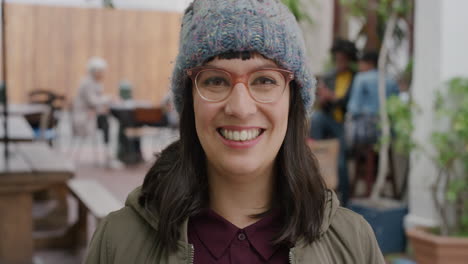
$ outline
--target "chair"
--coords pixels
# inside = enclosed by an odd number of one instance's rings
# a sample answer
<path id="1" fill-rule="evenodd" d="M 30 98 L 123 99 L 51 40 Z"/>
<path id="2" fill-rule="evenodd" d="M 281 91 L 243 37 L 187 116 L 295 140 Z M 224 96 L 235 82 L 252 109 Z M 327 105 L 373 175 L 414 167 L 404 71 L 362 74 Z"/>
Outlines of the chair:
<path id="1" fill-rule="evenodd" d="M 155 133 L 155 129 L 151 127 L 165 126 L 164 118 L 164 114 L 162 108 L 157 107 L 145 108 L 136 108 L 133 112 L 133 116 L 135 127 L 129 127 L 125 129 L 125 135 L 130 138 L 136 138 L 141 137 L 147 135 L 151 135 Z"/>
<path id="2" fill-rule="evenodd" d="M 158 107 L 152 107 L 150 108 L 136 108 L 134 112 L 134 116 L 135 122 L 142 125 L 157 126 L 164 126 L 164 112 L 162 108 Z"/>
<path id="3" fill-rule="evenodd" d="M 24 115 L 33 129 L 35 133 L 36 138 L 44 139 L 48 141 L 51 146 L 53 141 L 57 137 L 56 128 L 59 121 L 59 112 L 65 107 L 66 101 L 65 96 L 56 93 L 48 90 L 39 89 L 31 91 L 28 95 L 29 99 L 29 103 L 34 104 L 43 104 L 48 106 L 48 110 L 44 113 L 37 113 Z"/>
<path id="4" fill-rule="evenodd" d="M 125 135 L 129 138 L 136 138 L 151 137 L 151 152 L 157 151 L 161 148 L 167 143 L 171 140 L 171 136 L 166 137 L 164 130 L 170 130 L 169 133 L 174 135 L 174 129 L 168 126 L 169 125 L 163 109 L 160 107 L 151 107 L 149 108 L 136 108 L 133 113 L 134 122 L 136 126 L 134 127 L 129 127 L 125 129 Z M 156 148 L 154 144 L 155 142 L 154 138 L 161 138 L 164 134 L 164 142 Z"/>
<path id="5" fill-rule="evenodd" d="M 71 138 L 69 148 L 69 155 L 76 161 L 82 161 L 82 157 L 91 158 L 92 161 L 98 165 L 110 166 L 110 162 L 112 161 L 111 154 L 102 137 L 101 132 L 98 128 L 97 123 L 96 115 L 83 116 L 74 112 L 74 107 L 69 107 L 69 116 L 71 131 Z M 84 122 L 81 118 L 85 118 Z"/>

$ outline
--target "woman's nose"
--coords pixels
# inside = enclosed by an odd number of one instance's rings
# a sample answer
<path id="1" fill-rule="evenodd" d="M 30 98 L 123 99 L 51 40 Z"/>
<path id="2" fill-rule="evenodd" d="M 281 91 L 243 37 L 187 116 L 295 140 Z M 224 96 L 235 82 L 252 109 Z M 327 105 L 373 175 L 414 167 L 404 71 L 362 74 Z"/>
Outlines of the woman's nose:
<path id="1" fill-rule="evenodd" d="M 232 89 L 231 93 L 227 99 L 225 108 L 225 112 L 229 115 L 235 116 L 242 119 L 247 117 L 253 114 L 257 111 L 257 106 L 255 100 L 251 97 L 247 87 L 242 83 L 236 83 Z"/>

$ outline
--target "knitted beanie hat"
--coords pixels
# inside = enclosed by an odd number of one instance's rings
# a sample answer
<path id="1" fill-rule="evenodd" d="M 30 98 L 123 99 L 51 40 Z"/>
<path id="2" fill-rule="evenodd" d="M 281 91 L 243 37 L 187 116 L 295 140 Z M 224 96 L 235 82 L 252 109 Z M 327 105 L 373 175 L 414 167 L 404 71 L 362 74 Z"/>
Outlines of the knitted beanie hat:
<path id="1" fill-rule="evenodd" d="M 315 80 L 311 75 L 307 66 L 304 39 L 295 18 L 286 6 L 282 4 L 280 0 L 195 0 L 185 12 L 182 22 L 179 51 L 176 61 L 172 78 L 172 91 L 174 95 L 174 103 L 178 112 L 181 113 L 186 75 L 185 70 L 194 67 L 199 66 L 212 57 L 228 52 L 246 51 L 257 52 L 274 61 L 282 68 L 292 71 L 303 101 L 305 109 L 309 110 L 314 98 Z"/>

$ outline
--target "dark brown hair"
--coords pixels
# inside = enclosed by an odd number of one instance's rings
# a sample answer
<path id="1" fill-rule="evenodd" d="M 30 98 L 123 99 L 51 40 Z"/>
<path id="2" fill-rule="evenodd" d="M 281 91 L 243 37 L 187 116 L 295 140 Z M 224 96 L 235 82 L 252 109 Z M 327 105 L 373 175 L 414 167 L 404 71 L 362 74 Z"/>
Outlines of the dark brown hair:
<path id="1" fill-rule="evenodd" d="M 338 38 L 334 40 L 332 47 L 330 51 L 331 52 L 333 56 L 337 53 L 342 53 L 346 56 L 347 56 L 350 61 L 355 62 L 357 59 L 358 51 L 354 43 L 348 40 L 340 38 Z"/>
<path id="2" fill-rule="evenodd" d="M 191 82 L 187 79 L 183 98 L 183 104 L 180 119 L 180 139 L 169 146 L 160 153 L 156 161 L 145 177 L 139 203 L 152 213 L 158 217 L 158 227 L 157 234 L 159 242 L 168 250 L 176 250 L 177 241 L 180 237 L 179 231 L 182 224 L 186 219 L 198 213 L 208 205 L 208 181 L 206 173 L 205 155 L 196 133 Z M 274 197 L 282 216 L 283 228 L 272 243 L 292 245 L 301 238 L 310 243 L 318 239 L 324 213 L 325 195 L 325 186 L 322 178 L 319 173 L 317 161 L 305 143 L 307 132 L 306 112 L 299 93 L 295 83 L 291 82 L 290 86 L 291 92 L 287 130 L 284 141 L 276 159 L 276 187 Z M 218 57 L 225 59 L 236 58 L 248 59 L 244 53 L 229 53 Z"/>
<path id="3" fill-rule="evenodd" d="M 379 56 L 378 52 L 371 50 L 367 51 L 365 51 L 360 55 L 359 60 L 359 61 L 366 62 L 372 64 L 375 69 L 378 65 L 378 60 Z"/>

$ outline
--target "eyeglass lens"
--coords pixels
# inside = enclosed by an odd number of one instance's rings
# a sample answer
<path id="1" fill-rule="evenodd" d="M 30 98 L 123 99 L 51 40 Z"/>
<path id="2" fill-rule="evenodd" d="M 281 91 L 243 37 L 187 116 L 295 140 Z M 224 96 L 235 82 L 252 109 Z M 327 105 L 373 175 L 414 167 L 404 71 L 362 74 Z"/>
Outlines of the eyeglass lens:
<path id="1" fill-rule="evenodd" d="M 273 70 L 259 70 L 250 74 L 246 84 L 252 96 L 256 100 L 262 102 L 271 102 L 277 99 L 282 93 L 286 85 L 286 81 L 285 78 L 281 72 Z M 235 84 L 230 75 L 226 72 L 213 69 L 200 71 L 196 77 L 196 82 L 197 88 L 202 96 L 211 101 L 219 101 L 225 99 L 230 94 L 231 90 Z"/>

